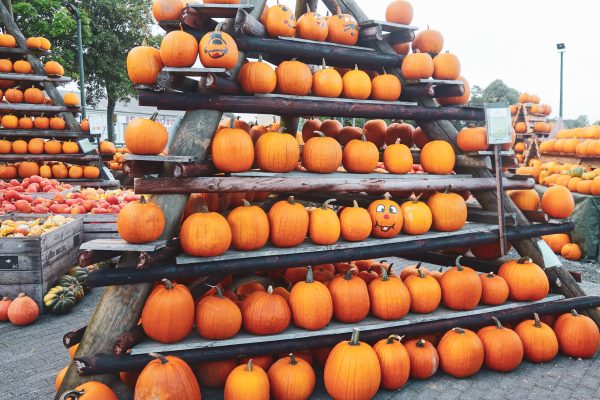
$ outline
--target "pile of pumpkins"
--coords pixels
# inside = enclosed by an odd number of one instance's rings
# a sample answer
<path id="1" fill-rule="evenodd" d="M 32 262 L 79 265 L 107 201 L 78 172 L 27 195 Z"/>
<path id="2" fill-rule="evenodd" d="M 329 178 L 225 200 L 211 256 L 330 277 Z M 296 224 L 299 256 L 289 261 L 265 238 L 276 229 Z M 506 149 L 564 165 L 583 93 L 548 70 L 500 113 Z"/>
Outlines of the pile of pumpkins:
<path id="1" fill-rule="evenodd" d="M 52 117 L 38 116 L 34 118 L 27 116 L 18 117 L 11 114 L 7 114 L 2 116 L 0 121 L 3 129 L 9 130 L 20 129 L 24 129 L 29 130 L 33 129 L 50 130 L 63 130 L 67 127 L 64 118 L 57 116 Z M 16 89 L 8 89 L 7 94 L 11 91 Z"/>
<path id="2" fill-rule="evenodd" d="M 0 59 L 0 73 L 30 74 L 34 74 L 33 66 L 27 60 L 18 60 L 13 62 L 11 59 Z M 64 74 L 64 67 L 59 63 L 55 61 L 47 61 L 44 66 L 44 70 L 47 75 L 53 77 L 62 77 Z M 6 79 L 0 79 L 0 89 L 7 89 L 14 88 L 16 84 L 16 80 Z M 70 97 L 70 100 L 74 100 L 76 97 Z M 78 104 L 69 104 L 67 105 L 74 106 Z M 14 102 L 10 101 L 7 97 L 7 101 Z M 35 104 L 42 104 L 40 103 L 32 103 Z"/>
<path id="3" fill-rule="evenodd" d="M 524 211 L 534 212 L 540 209 L 551 218 L 560 219 L 565 219 L 571 216 L 575 208 L 574 198 L 571 192 L 565 187 L 561 185 L 553 185 L 542 194 L 541 198 L 535 189 L 517 190 L 509 190 L 508 194 L 518 208 Z M 527 167 L 520 167 L 517 172 L 521 174 L 528 174 L 527 172 L 523 172 L 521 168 L 529 168 Z"/>
<path id="4" fill-rule="evenodd" d="M 97 166 L 91 165 L 82 165 L 68 164 L 60 162 L 46 162 L 40 163 L 33 161 L 24 161 L 14 164 L 8 164 L 0 165 L 0 179 L 30 178 L 37 175 L 43 178 L 66 179 L 98 179 L 100 176 L 100 170 Z"/>
<path id="5" fill-rule="evenodd" d="M 54 139 L 46 140 L 39 138 L 33 138 L 28 141 L 20 139 L 12 142 L 4 139 L 0 139 L 0 154 L 77 154 L 80 152 L 79 143 L 72 141 L 66 141 L 62 142 Z"/>
<path id="6" fill-rule="evenodd" d="M 592 195 L 600 195 L 600 168 L 593 169 L 592 167 L 579 164 L 569 164 L 571 163 L 562 164 L 556 161 L 542 162 L 539 160 L 530 160 L 530 166 L 517 169 L 517 173 L 535 176 L 537 182 L 541 184 L 552 188 L 558 186 L 566 188 L 571 192 L 576 193 Z"/>
<path id="7" fill-rule="evenodd" d="M 0 301 L 0 322 L 9 322 L 16 326 L 24 326 L 32 324 L 37 321 L 40 312 L 37 303 L 31 298 L 24 293 L 20 293 L 15 299 L 11 299 L 5 296 Z"/>
<path id="8" fill-rule="evenodd" d="M 542 239 L 545 241 L 555 254 L 559 254 L 565 258 L 572 260 L 580 260 L 583 256 L 581 248 L 577 243 L 572 243 L 569 234 L 561 233 L 559 234 L 554 234 L 542 236 Z"/>
<path id="9" fill-rule="evenodd" d="M 43 37 L 29 37 L 26 41 L 27 48 L 34 50 L 40 50 L 49 51 L 52 47 L 51 43 L 47 38 Z M 17 43 L 15 38 L 13 35 L 6 33 L 0 33 L 0 47 L 13 48 L 17 48 Z"/>
<path id="10" fill-rule="evenodd" d="M 600 126 L 595 125 L 590 127 L 582 128 L 568 129 L 558 132 L 557 137 L 541 142 L 539 151 L 543 154 L 554 153 L 587 157 L 600 157 Z"/>
<path id="11" fill-rule="evenodd" d="M 88 275 L 88 270 L 79 266 L 75 266 L 69 270 L 67 274 L 63 275 L 55 282 L 55 286 L 49 289 L 43 299 L 45 309 L 54 314 L 61 315 L 70 312 L 75 306 L 79 302 L 83 299 L 86 291 L 89 290 L 85 284 L 85 281 Z"/>

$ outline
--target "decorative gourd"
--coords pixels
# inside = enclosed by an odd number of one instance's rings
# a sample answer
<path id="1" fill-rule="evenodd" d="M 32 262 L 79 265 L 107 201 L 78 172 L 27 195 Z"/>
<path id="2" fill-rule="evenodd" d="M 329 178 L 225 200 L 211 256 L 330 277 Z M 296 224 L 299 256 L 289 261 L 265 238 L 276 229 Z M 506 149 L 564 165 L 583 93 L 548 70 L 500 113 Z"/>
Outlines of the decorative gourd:
<path id="1" fill-rule="evenodd" d="M 271 241 L 274 246 L 283 248 L 294 247 L 302 243 L 307 236 L 309 224 L 309 216 L 307 211 L 302 204 L 295 202 L 293 196 L 289 196 L 288 200 L 283 200 L 276 203 L 272 206 L 268 213 L 271 236 Z"/>
<path id="2" fill-rule="evenodd" d="M 146 201 L 143 195 L 139 201 L 130 202 L 123 207 L 119 213 L 117 219 L 117 229 L 121 238 L 130 243 L 148 243 L 157 240 L 163 232 L 165 225 L 165 218 L 161 208 L 154 203 Z"/>
<path id="3" fill-rule="evenodd" d="M 175 30 L 166 34 L 163 39 L 160 46 L 160 54 L 161 60 L 164 66 L 171 67 L 187 68 L 193 66 L 198 56 L 198 43 L 192 35 L 182 30 Z"/>
<path id="4" fill-rule="evenodd" d="M 372 79 L 372 84 L 371 99 L 383 101 L 395 101 L 399 99 L 402 90 L 400 81 L 395 75 L 387 74 L 384 68 L 382 75 L 378 75 Z"/>
<path id="5" fill-rule="evenodd" d="M 233 370 L 227 378 L 224 390 L 224 400 L 242 400 L 246 399 L 259 400 L 270 400 L 270 393 L 269 378 L 263 369 L 258 365 L 253 365 L 253 359 L 249 359 L 247 364 L 240 365 Z"/>
<path id="6" fill-rule="evenodd" d="M 61 286 L 57 286 L 50 289 L 43 298 L 43 302 L 46 309 L 50 311 L 51 313 L 60 315 L 65 314 L 72 310 L 75 305 L 77 301 L 73 292 L 67 288 Z"/>
<path id="7" fill-rule="evenodd" d="M 235 249 L 243 251 L 250 251 L 259 249 L 265 246 L 269 237 L 269 221 L 267 215 L 260 207 L 251 205 L 247 200 L 243 199 L 243 205 L 238 207 L 231 211 L 227 217 L 227 221 L 231 229 L 232 237 L 232 245 Z"/>
<path id="8" fill-rule="evenodd" d="M 448 232 L 456 231 L 462 228 L 466 222 L 467 218 L 467 209 L 465 201 L 459 194 L 453 193 L 448 193 L 447 191 L 443 193 L 437 192 L 428 199 L 427 203 L 432 213 L 433 219 L 432 228 L 437 231 Z"/>
<path id="9" fill-rule="evenodd" d="M 343 90 L 344 83 L 342 78 L 338 71 L 333 68 L 327 67 L 324 59 L 323 59 L 321 68 L 322 69 L 314 73 L 312 81 L 312 91 L 315 96 L 335 98 L 339 97 Z"/>
<path id="10" fill-rule="evenodd" d="M 230 359 L 226 360 L 200 363 L 195 367 L 196 374 L 200 383 L 204 386 L 215 388 L 223 388 L 227 378 L 231 371 L 237 367 L 238 363 L 236 359 Z"/>
<path id="11" fill-rule="evenodd" d="M 8 306 L 7 315 L 8 319 L 13 325 L 20 326 L 30 325 L 38 319 L 39 315 L 39 308 L 36 302 L 24 293 L 20 293 Z"/>
<path id="12" fill-rule="evenodd" d="M 69 399 L 84 400 L 119 400 L 110 387 L 102 383 L 95 381 L 90 381 L 78 386 L 73 390 L 69 390 L 63 393 L 60 398 L 65 400 Z"/>
<path id="13" fill-rule="evenodd" d="M 427 30 L 419 32 L 412 43 L 413 52 L 417 51 L 417 50 L 423 53 L 429 53 L 433 55 L 436 55 L 442 52 L 444 43 L 443 37 L 441 33 L 435 30 L 430 29 L 428 25 Z"/>
<path id="14" fill-rule="evenodd" d="M 439 355 L 434 345 L 430 342 L 423 339 L 413 339 L 407 341 L 405 344 L 405 348 L 409 356 L 410 364 L 410 377 L 414 379 L 427 379 L 434 375 L 437 371 L 439 366 Z"/>
<path id="15" fill-rule="evenodd" d="M 412 4 L 405 0 L 394 0 L 388 4 L 385 15 L 386 21 L 398 24 L 406 25 L 410 25 L 413 19 L 414 14 L 414 10 Z"/>
<path id="16" fill-rule="evenodd" d="M 367 73 L 358 69 L 356 64 L 354 70 L 347 71 L 343 76 L 343 88 L 342 93 L 345 98 L 365 100 L 368 99 L 371 94 L 372 88 L 371 79 Z"/>
<path id="17" fill-rule="evenodd" d="M 200 387 L 192 370 L 186 362 L 179 358 L 174 356 L 165 356 L 155 353 L 149 353 L 155 359 L 149 362 L 139 375 L 135 388 L 134 400 L 142 400 L 154 398 L 162 398 L 201 399 Z"/>
<path id="18" fill-rule="evenodd" d="M 55 61 L 47 61 L 44 67 L 46 74 L 50 75 L 51 76 L 57 76 L 59 77 L 64 75 L 64 69 L 61 64 Z"/>
<path id="19" fill-rule="evenodd" d="M 468 267 L 465 267 L 460 264 L 461 255 L 456 260 L 456 266 L 451 268 L 445 272 L 440 280 L 440 285 L 442 289 L 442 298 L 445 306 L 453 310 L 472 310 L 478 305 L 482 295 L 482 283 L 476 271 Z"/>
<path id="20" fill-rule="evenodd" d="M 442 293 L 439 282 L 431 276 L 427 275 L 420 269 L 416 275 L 410 275 L 403 281 L 409 291 L 411 300 L 410 307 L 410 311 L 417 313 L 430 313 L 439 307 L 442 295 Z"/>
<path id="21" fill-rule="evenodd" d="M 401 341 L 403 337 L 396 335 L 391 335 L 386 339 L 382 339 L 375 344 L 373 348 L 377 355 L 379 360 L 381 372 L 381 386 L 388 390 L 397 390 L 404 386 L 408 380 L 410 373 L 410 359 L 407 351 Z"/>
<path id="22" fill-rule="evenodd" d="M 218 131 L 214 136 L 211 145 L 212 160 L 215 166 L 219 171 L 227 173 L 239 172 L 243 172 L 247 171 L 251 168 L 254 161 L 254 144 L 249 134 L 245 130 L 229 127 Z"/>
<path id="23" fill-rule="evenodd" d="M 538 211 L 540 204 L 540 198 L 538 193 L 533 189 L 529 190 L 518 190 L 508 191 L 509 196 L 520 210 L 527 211 Z"/>
<path id="24" fill-rule="evenodd" d="M 462 96 L 448 97 L 444 97 L 436 98 L 436 101 L 441 105 L 463 105 L 469 102 L 471 95 L 471 88 L 469 83 L 463 76 L 459 76 L 458 80 L 463 82 L 464 89 L 464 93 Z"/>
<path id="25" fill-rule="evenodd" d="M 331 173 L 336 171 L 342 163 L 342 149 L 339 143 L 334 138 L 326 137 L 324 133 L 319 131 L 314 132 L 317 136 L 311 138 L 305 143 L 302 155 L 303 163 L 304 167 L 310 172 L 321 173 Z"/>
<path id="26" fill-rule="evenodd" d="M 187 3 L 183 0 L 153 0 L 152 9 L 152 13 L 155 19 L 159 22 L 163 21 L 176 20 L 181 20 L 182 12 Z"/>
<path id="27" fill-rule="evenodd" d="M 378 238 L 392 238 L 399 234 L 402 229 L 403 223 L 403 216 L 399 205 L 395 201 L 391 200 L 389 196 L 385 195 L 384 199 L 374 201 L 369 205 L 368 209 L 372 222 L 372 235 Z"/>
<path id="28" fill-rule="evenodd" d="M 389 276 L 385 267 L 381 265 L 381 277 L 375 279 L 369 283 L 368 288 L 369 296 L 371 304 L 371 310 L 374 316 L 383 320 L 396 320 L 401 318 L 407 314 L 410 308 L 411 302 L 411 297 L 409 291 L 400 278 L 393 276 Z M 406 375 L 408 378 L 408 370 Z"/>
<path id="29" fill-rule="evenodd" d="M 303 39 L 318 41 L 324 41 L 327 37 L 329 31 L 327 21 L 321 15 L 316 12 L 311 12 L 309 4 L 307 2 L 307 12 L 298 18 L 296 28 L 297 36 Z"/>
<path id="30" fill-rule="evenodd" d="M 366 139 L 365 135 L 361 133 L 361 140 L 355 139 L 347 143 L 343 150 L 342 164 L 347 171 L 354 173 L 369 173 L 374 171 L 379 161 L 379 152 L 376 145 Z"/>
<path id="31" fill-rule="evenodd" d="M 453 54 L 448 51 L 444 53 L 439 54 L 433 58 L 434 67 L 433 78 L 443 80 L 456 80 L 459 78 L 461 70 L 461 65 L 460 61 L 457 56 Z"/>
<path id="32" fill-rule="evenodd" d="M 505 303 L 509 295 L 509 287 L 505 280 L 500 276 L 496 275 L 492 272 L 479 275 L 482 283 L 482 287 L 481 304 L 490 305 L 500 305 Z"/>
<path id="33" fill-rule="evenodd" d="M 260 169 L 267 172 L 277 172 L 282 173 L 289 172 L 295 169 L 300 157 L 300 148 L 298 143 L 294 136 L 278 132 L 267 132 L 259 137 L 255 146 L 256 161 Z"/>
<path id="34" fill-rule="evenodd" d="M 325 387 L 329 395 L 335 399 L 358 400 L 369 399 L 375 396 L 380 385 L 381 379 L 381 369 L 377 355 L 373 348 L 367 344 L 359 341 L 359 330 L 354 327 L 351 340 L 338 343 L 331 351 L 327 359 L 324 370 L 324 381 Z M 360 379 L 354 379 L 354 377 L 360 377 Z"/>
<path id="35" fill-rule="evenodd" d="M 329 288 L 333 303 L 333 312 L 336 319 L 341 322 L 348 323 L 355 323 L 363 320 L 369 314 L 370 304 L 368 289 L 364 280 L 352 273 L 358 272 L 356 268 L 352 268 L 343 275 L 338 276 L 331 281 Z"/>
<path id="36" fill-rule="evenodd" d="M 574 199 L 570 191 L 566 188 L 559 185 L 555 185 L 546 190 L 542 196 L 541 203 L 542 210 L 552 218 L 564 219 L 570 217 L 574 210 Z"/>
<path id="37" fill-rule="evenodd" d="M 33 104 L 43 104 L 45 99 L 43 92 L 40 89 L 33 87 L 25 90 L 24 95 L 24 100 L 26 103 Z"/>
<path id="38" fill-rule="evenodd" d="M 199 54 L 200 60 L 203 66 L 209 68 L 224 68 L 229 70 L 236 66 L 239 57 L 237 45 L 234 39 L 227 33 L 221 31 L 222 23 L 217 25 L 214 31 L 206 33 L 201 39 L 199 45 Z"/>
<path id="39" fill-rule="evenodd" d="M 215 212 L 209 212 L 205 206 L 201 206 L 201 213 L 195 213 L 187 217 L 182 225 L 180 233 L 180 239 L 183 250 L 190 255 L 198 257 L 211 257 L 223 254 L 229 249 L 232 239 L 232 234 L 231 229 L 227 221 L 222 215 Z"/>
<path id="40" fill-rule="evenodd" d="M 296 32 L 296 25 L 297 25 L 294 13 L 289 7 L 279 4 L 279 0 L 277 0 L 277 4 L 268 9 L 265 20 L 265 26 L 269 35 L 275 37 L 281 36 L 288 37 L 293 37 Z"/>
<path id="41" fill-rule="evenodd" d="M 430 55 L 426 53 L 421 53 L 418 49 L 413 53 L 407 55 L 403 61 L 401 69 L 403 77 L 408 80 L 428 79 L 433 75 L 434 69 L 434 64 Z"/>
<path id="42" fill-rule="evenodd" d="M 508 372 L 517 368 L 520 364 L 523 358 L 524 352 L 523 345 L 519 336 L 516 332 L 511 329 L 505 328 L 496 317 L 491 317 L 494 321 L 495 325 L 482 328 L 477 333 L 484 347 L 484 363 L 486 367 L 492 370 L 502 372 Z"/>
<path id="43" fill-rule="evenodd" d="M 557 337 L 555 333 L 551 327 L 541 321 L 537 313 L 534 313 L 534 320 L 525 320 L 518 324 L 515 329 L 521 340 L 523 345 L 525 359 L 531 362 L 538 363 L 543 363 L 548 362 L 555 358 L 559 350 L 559 345 Z"/>
<path id="44" fill-rule="evenodd" d="M 309 236 L 312 242 L 318 245 L 330 245 L 336 243 L 340 237 L 341 229 L 339 218 L 334 210 L 328 207 L 331 203 L 337 200 L 331 199 L 323 203 L 321 207 L 315 209 L 310 213 L 309 220 Z M 336 141 L 336 145 L 340 145 Z M 326 138 L 329 139 L 335 141 L 330 138 Z"/>
<path id="45" fill-rule="evenodd" d="M 426 143 L 421 151 L 420 160 L 423 170 L 428 173 L 433 174 L 438 174 L 443 175 L 450 174 L 454 169 L 456 158 L 454 150 L 448 142 L 441 140 L 436 140 Z"/>
<path id="46" fill-rule="evenodd" d="M 238 80 L 243 91 L 248 94 L 258 93 L 263 94 L 271 93 L 276 89 L 277 78 L 274 69 L 268 64 L 263 61 L 262 56 L 259 55 L 258 61 L 249 62 L 245 63 L 240 70 Z"/>
<path id="47" fill-rule="evenodd" d="M 412 235 L 420 235 L 426 233 L 430 230 L 433 220 L 432 212 L 425 202 L 418 201 L 422 195 L 421 193 L 420 195 L 402 204 L 401 208 L 403 219 L 402 231 L 407 234 Z"/>
<path id="48" fill-rule="evenodd" d="M 273 293 L 273 289 L 270 285 L 267 292 L 259 291 L 254 292 L 245 299 L 242 312 L 244 329 L 250 333 L 260 335 L 264 335 L 275 334 L 284 331 L 289 325 L 291 318 L 291 312 L 287 301 L 282 297 Z"/>
<path id="49" fill-rule="evenodd" d="M 591 318 L 579 314 L 575 309 L 568 313 L 562 314 L 556 321 L 553 328 L 557 336 L 561 352 L 569 357 L 586 359 L 593 358 L 600 344 L 600 334 L 596 324 Z"/>
<path id="50" fill-rule="evenodd" d="M 517 301 L 537 301 L 547 296 L 549 292 L 549 282 L 546 273 L 536 264 L 534 264 L 530 258 L 526 257 L 517 260 L 513 260 L 503 263 L 497 274 L 504 278 L 508 285 L 511 299 Z"/>
<path id="51" fill-rule="evenodd" d="M 296 358 L 291 352 L 288 357 L 282 358 L 275 362 L 269 369 L 268 374 L 271 397 L 274 399 L 291 399 L 304 400 L 309 399 L 315 387 L 316 379 L 314 371 L 310 364 L 300 357 Z"/>
<path id="52" fill-rule="evenodd" d="M 230 299 L 224 296 L 221 287 L 215 286 L 216 291 L 215 295 L 203 297 L 198 303 L 196 309 L 196 329 L 199 335 L 207 339 L 214 340 L 223 340 L 234 336 L 239 332 L 242 322 L 242 315 L 238 306 Z"/>
<path id="53" fill-rule="evenodd" d="M 487 150 L 488 146 L 487 139 L 487 132 L 485 127 L 477 127 L 471 123 L 468 128 L 464 128 L 457 134 L 457 145 L 462 151 L 467 152 L 483 151 Z"/>
<path id="54" fill-rule="evenodd" d="M 158 49 L 148 46 L 145 39 L 140 46 L 135 47 L 129 51 L 126 62 L 128 76 L 132 83 L 138 85 L 152 85 L 156 84 L 158 75 L 163 67 L 162 61 L 160 57 L 160 53 Z M 156 0 L 165 2 L 166 0 Z"/>
<path id="55" fill-rule="evenodd" d="M 339 5 L 336 4 L 337 8 L 336 14 L 331 16 L 327 21 L 328 27 L 328 32 L 327 41 L 348 45 L 354 45 L 358 42 L 359 36 L 359 29 L 358 23 L 352 15 L 348 14 L 342 14 Z"/>
<path id="56" fill-rule="evenodd" d="M 10 305 L 13 302 L 7 297 L 3 297 L 0 301 L 0 322 L 3 322 L 8 321 L 8 309 Z"/>
<path id="57" fill-rule="evenodd" d="M 191 331 L 194 323 L 194 301 L 190 292 L 185 285 L 173 283 L 164 278 L 160 283 L 155 286 L 147 299 L 142 311 L 141 321 L 144 332 L 151 338 L 162 343 L 174 343 L 179 341 L 186 337 Z"/>
<path id="58" fill-rule="evenodd" d="M 333 303 L 331 295 L 327 287 L 322 283 L 314 280 L 312 268 L 309 265 L 306 275 L 306 280 L 296 283 L 292 288 L 289 298 L 289 303 L 293 317 L 294 323 L 299 328 L 310 330 L 319 330 L 325 327 L 331 320 L 333 313 Z"/>
<path id="59" fill-rule="evenodd" d="M 443 371 L 456 378 L 464 378 L 474 375 L 481 369 L 484 359 L 484 346 L 478 335 L 467 329 L 455 328 L 445 333 L 438 344 L 437 349 L 439 353 L 440 363 Z"/>
<path id="60" fill-rule="evenodd" d="M 359 207 L 355 199 L 353 202 L 353 207 L 345 207 L 341 212 L 339 217 L 341 229 L 341 235 L 345 241 L 356 242 L 363 241 L 370 236 L 372 229 L 372 223 L 370 215 L 366 209 Z"/>

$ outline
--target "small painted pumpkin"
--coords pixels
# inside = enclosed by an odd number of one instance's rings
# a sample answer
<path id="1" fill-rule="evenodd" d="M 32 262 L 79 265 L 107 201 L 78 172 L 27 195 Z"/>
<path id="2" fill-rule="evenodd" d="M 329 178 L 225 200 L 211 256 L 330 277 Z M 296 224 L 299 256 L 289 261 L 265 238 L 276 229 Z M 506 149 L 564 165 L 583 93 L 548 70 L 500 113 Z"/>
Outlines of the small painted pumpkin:
<path id="1" fill-rule="evenodd" d="M 400 206 L 387 196 L 383 199 L 374 201 L 369 205 L 368 209 L 372 222 L 372 235 L 378 238 L 392 238 L 399 234 L 402 229 L 403 223 L 403 217 Z"/>
<path id="2" fill-rule="evenodd" d="M 265 26 L 269 35 L 275 37 L 281 36 L 292 37 L 296 34 L 296 21 L 294 11 L 285 5 L 280 5 L 278 0 L 277 0 L 277 4 L 269 8 L 265 20 Z"/>
<path id="3" fill-rule="evenodd" d="M 348 14 L 342 14 L 339 5 L 336 4 L 337 8 L 336 14 L 331 16 L 327 21 L 328 27 L 328 32 L 327 41 L 348 45 L 354 45 L 358 42 L 359 36 L 359 29 L 358 23 L 352 15 Z"/>
<path id="4" fill-rule="evenodd" d="M 215 28 L 215 30 L 207 33 L 201 38 L 199 45 L 199 55 L 202 65 L 208 68 L 224 68 L 229 70 L 236 66 L 239 57 L 237 45 L 234 39 L 227 33 L 221 31 L 222 23 Z"/>

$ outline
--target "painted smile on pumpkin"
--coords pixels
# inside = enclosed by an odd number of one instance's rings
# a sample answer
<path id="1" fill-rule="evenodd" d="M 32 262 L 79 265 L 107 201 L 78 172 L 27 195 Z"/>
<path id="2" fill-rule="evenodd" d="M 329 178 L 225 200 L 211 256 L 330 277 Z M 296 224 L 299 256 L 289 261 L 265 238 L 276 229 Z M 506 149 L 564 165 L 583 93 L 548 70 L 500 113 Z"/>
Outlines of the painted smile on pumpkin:
<path id="1" fill-rule="evenodd" d="M 375 228 L 379 228 L 382 232 L 387 232 L 391 230 L 395 227 L 395 224 L 394 224 L 390 226 L 382 226 L 377 223 L 376 221 Z"/>

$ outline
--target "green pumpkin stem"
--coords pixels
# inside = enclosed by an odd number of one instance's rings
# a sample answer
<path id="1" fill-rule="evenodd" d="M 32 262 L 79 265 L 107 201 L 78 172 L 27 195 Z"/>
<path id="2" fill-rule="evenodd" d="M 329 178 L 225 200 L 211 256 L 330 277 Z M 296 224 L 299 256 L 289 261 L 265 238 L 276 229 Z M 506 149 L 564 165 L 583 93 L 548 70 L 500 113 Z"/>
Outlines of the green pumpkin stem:
<path id="1" fill-rule="evenodd" d="M 245 370 L 249 372 L 252 372 L 253 370 L 253 359 L 249 359 L 247 363 L 246 368 Z"/>
<path id="2" fill-rule="evenodd" d="M 224 22 L 220 22 L 216 27 L 214 31 L 216 32 L 220 32 L 222 29 Z"/>
<path id="3" fill-rule="evenodd" d="M 207 206 L 206 205 L 202 205 L 201 208 L 201 213 L 209 213 L 209 210 Z"/>
<path id="4" fill-rule="evenodd" d="M 459 327 L 455 327 L 454 329 L 453 327 L 453 331 L 461 335 L 465 335 L 466 333 L 464 329 Z"/>
<path id="5" fill-rule="evenodd" d="M 230 119 L 229 128 L 232 129 L 235 127 L 235 119 L 233 118 Z"/>
<path id="6" fill-rule="evenodd" d="M 536 313 L 534 313 L 534 327 L 539 328 L 541 328 L 541 321 L 539 315 Z"/>
<path id="7" fill-rule="evenodd" d="M 150 356 L 155 358 L 159 360 L 160 360 L 161 364 L 163 364 L 164 365 L 169 363 L 168 359 L 164 356 L 158 353 L 149 353 Z"/>
<path id="8" fill-rule="evenodd" d="M 381 281 L 388 281 L 389 279 L 388 271 L 387 270 L 385 266 L 382 265 L 380 266 L 381 270 Z"/>
<path id="9" fill-rule="evenodd" d="M 354 272 L 358 272 L 358 268 L 353 264 L 350 265 L 354 265 L 345 273 L 344 278 L 346 280 L 351 280 Z"/>
<path id="10" fill-rule="evenodd" d="M 493 272 L 491 271 L 485 276 L 488 278 L 494 278 L 495 276 Z"/>
<path id="11" fill-rule="evenodd" d="M 368 142 L 367 141 L 366 137 L 364 133 L 361 133 L 360 140 L 364 142 Z"/>
<path id="12" fill-rule="evenodd" d="M 350 346 L 358 346 L 359 344 L 359 332 L 360 332 L 358 328 L 353 328 L 351 339 L 349 343 Z"/>
<path id="13" fill-rule="evenodd" d="M 287 203 L 294 204 L 295 204 L 295 201 L 294 196 L 289 196 L 287 201 L 289 202 Z"/>
<path id="14" fill-rule="evenodd" d="M 214 286 L 214 287 L 216 291 L 216 295 L 221 299 L 225 298 L 224 297 L 223 292 L 220 286 L 218 285 Z"/>
<path id="15" fill-rule="evenodd" d="M 323 210 L 327 210 L 330 204 L 338 200 L 334 199 L 329 199 L 323 203 L 321 207 Z"/>
<path id="16" fill-rule="evenodd" d="M 290 353 L 289 356 L 290 360 L 290 364 L 293 365 L 297 365 L 298 363 L 293 353 Z"/>
<path id="17" fill-rule="evenodd" d="M 497 329 L 502 329 L 504 328 L 500 320 L 494 316 L 493 315 L 492 319 L 496 325 Z"/>
<path id="18" fill-rule="evenodd" d="M 165 278 L 164 277 L 161 281 L 167 290 L 169 290 L 173 289 L 173 285 L 171 281 Z"/>
<path id="19" fill-rule="evenodd" d="M 525 257 L 521 257 L 517 262 L 517 264 L 523 264 L 527 262 L 527 263 L 531 263 L 533 262 L 531 258 L 526 256 Z"/>
<path id="20" fill-rule="evenodd" d="M 311 11 L 309 3 L 307 1 L 306 5 L 307 13 L 311 13 Z"/>
<path id="21" fill-rule="evenodd" d="M 577 317 L 581 315 L 574 309 L 573 308 L 570 312 L 572 316 Z"/>
<path id="22" fill-rule="evenodd" d="M 417 271 L 418 277 L 422 279 L 426 277 L 426 276 L 423 271 L 423 270 L 419 268 L 421 267 L 416 267 L 418 268 Z"/>
<path id="23" fill-rule="evenodd" d="M 321 64 L 322 70 L 323 70 L 327 68 L 326 61 L 325 63 L 325 58 L 322 58 L 322 66 Z M 308 8 L 308 5 L 307 6 Z"/>
<path id="24" fill-rule="evenodd" d="M 405 336 L 404 335 L 402 336 L 395 334 L 391 334 L 393 335 L 388 336 L 386 343 L 388 344 L 392 344 L 396 339 L 400 343 Z"/>
<path id="25" fill-rule="evenodd" d="M 258 58 L 258 62 L 262 62 L 264 61 L 262 55 L 259 55 Z M 257 125 L 258 125 L 258 123 L 254 124 Z"/>
<path id="26" fill-rule="evenodd" d="M 423 196 L 423 193 L 421 193 L 415 197 L 413 201 L 415 203 L 419 202 L 421 197 Z"/>
<path id="27" fill-rule="evenodd" d="M 446 189 L 445 189 L 443 193 L 446 194 L 448 194 L 449 190 L 450 191 L 452 187 L 452 185 L 448 185 Z"/>
<path id="28" fill-rule="evenodd" d="M 150 118 L 151 121 L 156 121 L 156 120 L 158 116 L 158 111 L 156 112 L 154 112 Z"/>
<path id="29" fill-rule="evenodd" d="M 319 131 L 314 131 L 313 133 L 322 138 L 326 136 L 323 132 Z"/>
<path id="30" fill-rule="evenodd" d="M 420 348 L 426 347 L 425 346 L 426 342 L 425 340 L 421 338 L 422 339 L 420 339 L 416 342 L 416 346 Z"/>
<path id="31" fill-rule="evenodd" d="M 253 205 L 250 202 L 245 199 L 242 199 L 243 205 L 245 207 L 250 207 Z"/>
<path id="32" fill-rule="evenodd" d="M 312 268 L 312 266 L 308 266 L 307 269 L 306 279 L 305 282 L 308 283 L 314 283 L 314 276 Z"/>
<path id="33" fill-rule="evenodd" d="M 460 263 L 460 261 L 463 256 L 461 255 L 459 255 L 456 260 L 455 262 L 457 270 L 458 271 L 463 271 L 464 269 L 464 268 Z"/>

